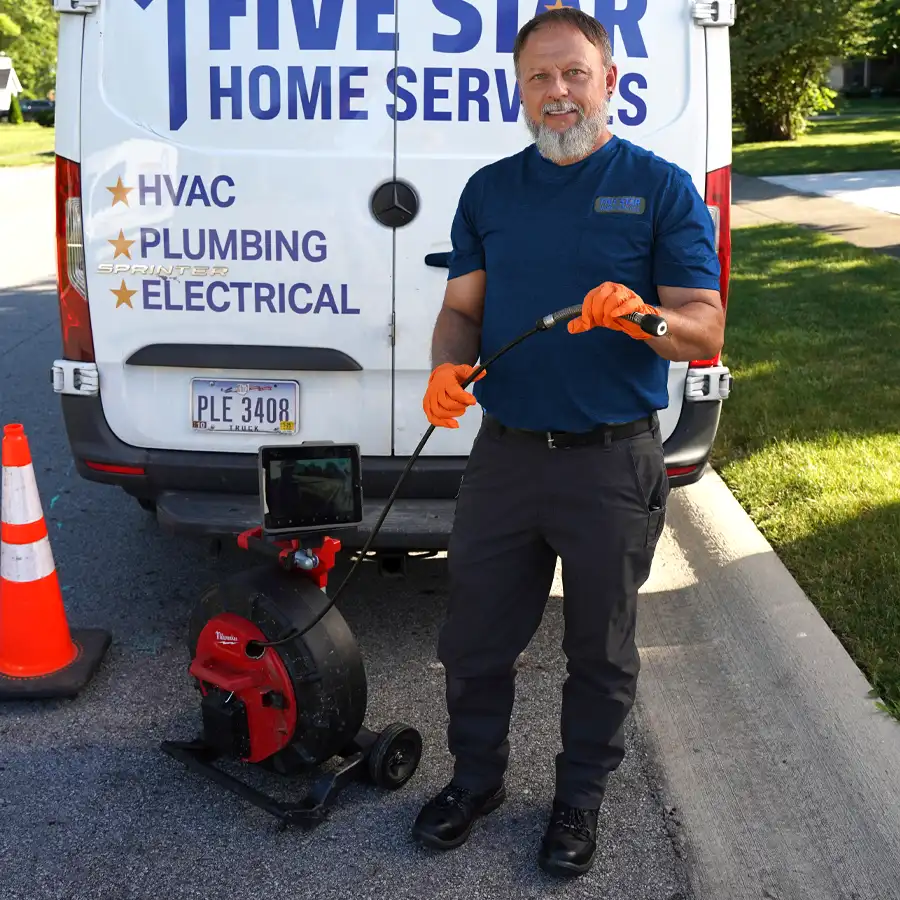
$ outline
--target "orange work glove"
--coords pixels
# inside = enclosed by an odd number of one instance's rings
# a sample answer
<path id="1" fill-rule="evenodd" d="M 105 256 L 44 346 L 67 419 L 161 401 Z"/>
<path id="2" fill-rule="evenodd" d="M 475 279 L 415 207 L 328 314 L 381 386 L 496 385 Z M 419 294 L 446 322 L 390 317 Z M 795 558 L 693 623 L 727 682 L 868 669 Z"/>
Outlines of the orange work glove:
<path id="1" fill-rule="evenodd" d="M 584 298 L 581 317 L 571 320 L 568 324 L 568 331 L 573 334 L 581 333 L 596 327 L 603 327 L 624 332 L 634 339 L 647 340 L 652 336 L 643 331 L 639 325 L 619 317 L 635 312 L 659 315 L 659 309 L 644 303 L 638 295 L 624 285 L 612 282 L 605 282 L 589 292 Z"/>
<path id="2" fill-rule="evenodd" d="M 477 401 L 471 393 L 462 387 L 462 383 L 471 375 L 475 367 L 468 365 L 455 365 L 451 363 L 444 363 L 434 369 L 430 376 L 423 402 L 424 411 L 429 422 L 438 427 L 459 428 L 456 418 L 462 415 L 468 406 L 474 405 Z M 479 380 L 487 374 L 485 369 L 474 380 Z"/>

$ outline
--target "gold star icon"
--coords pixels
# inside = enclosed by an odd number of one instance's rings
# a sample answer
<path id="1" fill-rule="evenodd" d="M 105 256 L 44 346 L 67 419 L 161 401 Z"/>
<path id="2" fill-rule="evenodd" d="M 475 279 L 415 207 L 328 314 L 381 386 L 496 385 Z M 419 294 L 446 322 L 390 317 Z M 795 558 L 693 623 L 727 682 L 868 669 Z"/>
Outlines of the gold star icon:
<path id="1" fill-rule="evenodd" d="M 121 229 L 117 239 L 111 239 L 107 241 L 112 244 L 116 251 L 114 257 L 115 260 L 120 255 L 124 255 L 129 259 L 131 259 L 130 246 L 134 244 L 135 240 L 126 240 L 124 234 Z"/>
<path id="2" fill-rule="evenodd" d="M 552 5 L 545 4 L 545 10 L 554 10 L 558 9 L 569 8 L 560 0 L 556 0 L 556 2 Z"/>
<path id="3" fill-rule="evenodd" d="M 120 202 L 124 202 L 126 206 L 130 206 L 127 196 L 130 191 L 134 190 L 135 188 L 125 187 L 120 176 L 115 186 L 105 188 L 112 193 L 114 198 L 112 204 L 113 206 Z"/>
<path id="4" fill-rule="evenodd" d="M 119 289 L 110 289 L 117 299 L 116 307 L 117 309 L 124 304 L 133 309 L 131 298 L 137 291 L 128 289 L 123 278 Z"/>

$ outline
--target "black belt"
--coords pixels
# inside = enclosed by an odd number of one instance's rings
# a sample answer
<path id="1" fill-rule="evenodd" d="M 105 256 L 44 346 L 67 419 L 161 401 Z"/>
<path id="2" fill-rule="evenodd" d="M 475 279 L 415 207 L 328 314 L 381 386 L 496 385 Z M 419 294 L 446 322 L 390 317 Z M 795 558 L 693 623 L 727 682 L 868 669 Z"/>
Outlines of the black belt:
<path id="1" fill-rule="evenodd" d="M 495 436 L 509 435 L 544 440 L 551 449 L 603 444 L 608 445 L 615 441 L 627 439 L 652 430 L 658 426 L 658 415 L 654 413 L 648 416 L 626 423 L 600 425 L 586 432 L 542 431 L 514 428 L 503 425 L 500 421 L 489 415 L 484 416 L 484 426 L 487 432 Z"/>

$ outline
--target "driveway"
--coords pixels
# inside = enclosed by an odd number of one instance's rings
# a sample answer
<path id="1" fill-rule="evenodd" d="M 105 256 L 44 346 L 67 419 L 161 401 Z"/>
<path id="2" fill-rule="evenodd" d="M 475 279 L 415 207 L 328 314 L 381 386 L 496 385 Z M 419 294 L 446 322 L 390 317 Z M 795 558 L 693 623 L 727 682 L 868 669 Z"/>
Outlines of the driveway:
<path id="1" fill-rule="evenodd" d="M 768 176 L 763 179 L 771 184 L 780 185 L 802 193 L 820 195 L 882 212 L 900 216 L 900 170 L 884 170 L 880 171 L 803 175 Z"/>

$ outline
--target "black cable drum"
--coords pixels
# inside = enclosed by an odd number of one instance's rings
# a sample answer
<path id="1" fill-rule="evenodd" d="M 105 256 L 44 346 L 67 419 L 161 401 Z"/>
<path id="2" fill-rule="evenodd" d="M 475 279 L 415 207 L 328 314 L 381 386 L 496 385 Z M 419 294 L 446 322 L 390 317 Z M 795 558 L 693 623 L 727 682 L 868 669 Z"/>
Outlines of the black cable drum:
<path id="1" fill-rule="evenodd" d="M 353 741 L 363 726 L 367 704 L 367 680 L 359 647 L 341 613 L 334 606 L 304 634 L 277 646 L 266 648 L 265 653 L 277 653 L 284 663 L 291 678 L 297 709 L 297 726 L 286 747 L 259 764 L 282 774 L 289 774 L 321 763 L 337 755 Z M 269 640 L 277 640 L 294 629 L 301 630 L 319 614 L 328 601 L 327 595 L 301 573 L 285 571 L 264 563 L 234 575 L 209 589 L 195 606 L 189 627 L 188 650 L 193 659 L 201 631 L 209 620 L 223 613 L 231 613 L 253 622 Z"/>

